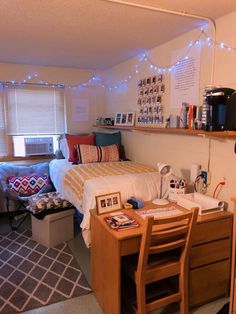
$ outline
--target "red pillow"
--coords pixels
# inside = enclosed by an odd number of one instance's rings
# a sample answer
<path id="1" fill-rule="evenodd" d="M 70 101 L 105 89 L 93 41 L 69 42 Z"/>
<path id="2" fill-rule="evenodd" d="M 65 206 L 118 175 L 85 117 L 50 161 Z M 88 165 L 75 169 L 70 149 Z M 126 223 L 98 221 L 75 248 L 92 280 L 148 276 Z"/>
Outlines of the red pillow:
<path id="1" fill-rule="evenodd" d="M 73 152 L 75 145 L 79 144 L 94 145 L 95 143 L 95 137 L 92 133 L 92 135 L 74 135 L 66 134 L 66 137 L 69 149 L 69 157 L 68 161 L 72 162 L 76 162 L 77 161 L 73 153 Z"/>

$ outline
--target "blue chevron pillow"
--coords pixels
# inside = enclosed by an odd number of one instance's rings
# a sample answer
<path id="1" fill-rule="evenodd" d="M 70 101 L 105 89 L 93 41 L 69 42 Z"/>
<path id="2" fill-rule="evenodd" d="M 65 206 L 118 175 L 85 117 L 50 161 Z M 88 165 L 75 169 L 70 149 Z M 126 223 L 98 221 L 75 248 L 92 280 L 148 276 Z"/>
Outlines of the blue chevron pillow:
<path id="1" fill-rule="evenodd" d="M 37 193 L 44 187 L 49 184 L 49 179 L 47 174 L 30 174 L 32 175 L 22 176 L 11 176 L 7 178 L 7 181 L 9 188 L 13 190 L 22 196 L 29 196 Z"/>

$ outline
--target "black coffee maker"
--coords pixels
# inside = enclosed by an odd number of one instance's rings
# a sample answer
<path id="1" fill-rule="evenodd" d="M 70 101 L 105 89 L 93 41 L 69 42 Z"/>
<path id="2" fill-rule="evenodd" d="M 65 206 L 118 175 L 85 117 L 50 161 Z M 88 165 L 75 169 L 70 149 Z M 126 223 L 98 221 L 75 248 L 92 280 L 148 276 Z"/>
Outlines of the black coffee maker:
<path id="1" fill-rule="evenodd" d="M 209 131 L 221 131 L 225 130 L 226 124 L 226 123 L 227 101 L 229 100 L 231 96 L 231 95 L 236 91 L 230 88 L 218 88 L 207 91 L 206 95 L 206 99 L 207 103 L 209 106 Z"/>
<path id="2" fill-rule="evenodd" d="M 234 92 L 227 101 L 226 103 L 227 107 L 226 115 L 225 130 L 236 130 L 236 91 L 234 91 Z"/>

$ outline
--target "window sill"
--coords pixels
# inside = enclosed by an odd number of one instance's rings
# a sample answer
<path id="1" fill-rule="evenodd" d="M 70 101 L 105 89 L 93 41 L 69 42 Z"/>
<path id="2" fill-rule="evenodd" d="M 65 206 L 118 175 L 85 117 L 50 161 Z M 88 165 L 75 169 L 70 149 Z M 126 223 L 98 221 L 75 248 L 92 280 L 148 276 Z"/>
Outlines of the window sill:
<path id="1" fill-rule="evenodd" d="M 10 163 L 20 165 L 24 165 L 33 164 L 46 161 L 49 161 L 55 158 L 54 155 L 49 155 L 51 156 L 34 156 L 28 157 L 30 156 L 24 157 L 6 157 L 0 158 L 0 164 L 3 163 Z"/>

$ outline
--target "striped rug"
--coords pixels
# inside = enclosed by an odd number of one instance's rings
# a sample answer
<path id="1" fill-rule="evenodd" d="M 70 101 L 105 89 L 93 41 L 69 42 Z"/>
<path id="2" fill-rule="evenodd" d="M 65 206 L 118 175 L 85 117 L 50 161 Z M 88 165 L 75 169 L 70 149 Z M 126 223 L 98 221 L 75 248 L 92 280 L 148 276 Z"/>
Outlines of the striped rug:
<path id="1" fill-rule="evenodd" d="M 48 248 L 36 242 L 31 239 L 31 231 L 27 230 L 10 232 L 0 236 L 0 314 L 10 314 L 17 313 L 40 307 L 68 299 L 74 297 L 83 295 L 92 292 L 81 270 L 68 245 L 64 243 L 54 248 Z"/>

